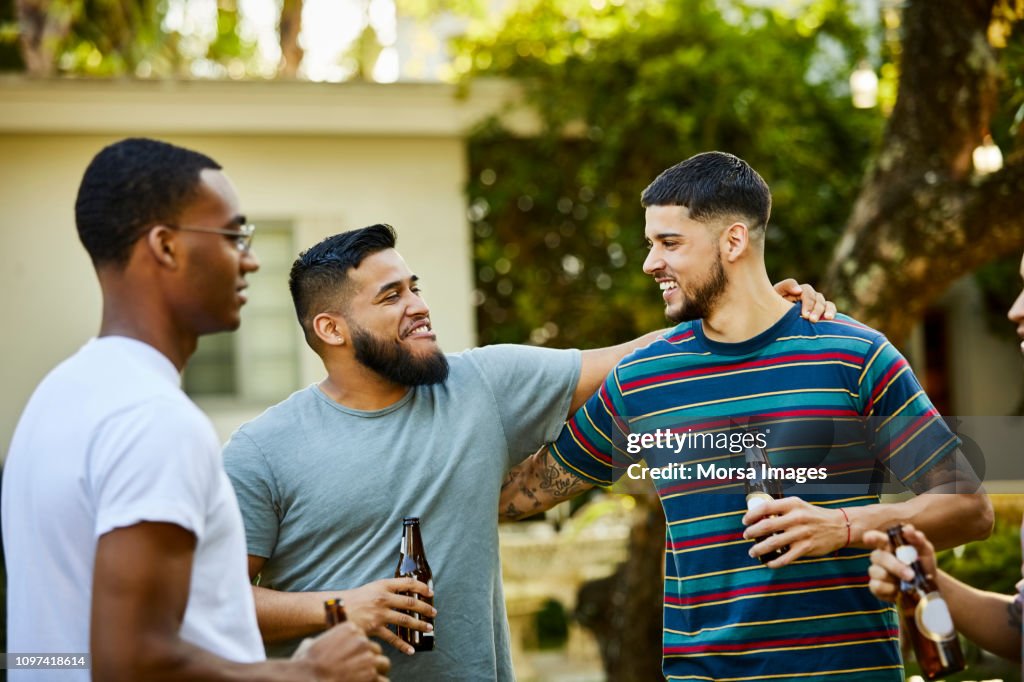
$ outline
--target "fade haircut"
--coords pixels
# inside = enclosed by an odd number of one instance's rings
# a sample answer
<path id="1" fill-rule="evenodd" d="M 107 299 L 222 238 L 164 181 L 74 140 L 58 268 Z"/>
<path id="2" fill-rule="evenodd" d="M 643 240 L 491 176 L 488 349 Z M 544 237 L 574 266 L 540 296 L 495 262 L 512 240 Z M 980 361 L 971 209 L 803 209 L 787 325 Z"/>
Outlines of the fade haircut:
<path id="1" fill-rule="evenodd" d="M 303 329 L 307 343 L 313 350 L 319 352 L 320 342 L 313 327 L 313 319 L 319 314 L 340 304 L 344 313 L 351 292 L 347 291 L 349 282 L 349 271 L 358 267 L 367 256 L 396 246 L 397 238 L 395 230 L 388 224 L 376 224 L 371 226 L 334 235 L 302 252 L 292 265 L 289 278 L 289 286 L 298 320 Z"/>
<path id="2" fill-rule="evenodd" d="M 771 211 L 771 193 L 764 179 L 743 160 L 731 154 L 717 151 L 698 154 L 663 171 L 642 193 L 641 202 L 644 208 L 655 206 L 685 206 L 693 220 L 703 222 L 740 216 L 746 219 L 753 238 L 762 242 Z"/>
<path id="3" fill-rule="evenodd" d="M 165 222 L 174 222 L 183 210 L 198 194 L 201 171 L 205 169 L 221 170 L 221 166 L 209 157 L 194 151 L 156 140 L 144 138 L 129 138 L 107 146 L 92 159 L 83 176 L 76 199 L 75 216 L 79 238 L 96 267 L 110 265 L 121 268 L 127 265 L 133 244 L 152 226 Z"/>

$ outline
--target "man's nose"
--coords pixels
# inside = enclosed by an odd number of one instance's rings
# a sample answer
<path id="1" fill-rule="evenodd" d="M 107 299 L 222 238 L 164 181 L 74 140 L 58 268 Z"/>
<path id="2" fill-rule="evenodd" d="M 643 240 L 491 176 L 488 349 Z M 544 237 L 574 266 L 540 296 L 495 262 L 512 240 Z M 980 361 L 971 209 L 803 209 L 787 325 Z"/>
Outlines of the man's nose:
<path id="1" fill-rule="evenodd" d="M 244 273 L 256 272 L 260 267 L 260 263 L 258 258 L 254 251 L 250 248 L 249 250 L 245 251 L 242 255 L 240 266 Z"/>
<path id="2" fill-rule="evenodd" d="M 646 274 L 651 275 L 660 270 L 664 269 L 665 263 L 653 248 L 648 254 L 643 264 L 643 272 Z"/>
<path id="3" fill-rule="evenodd" d="M 1024 321 L 1024 291 L 1022 291 L 1008 312 L 1007 316 L 1009 320 L 1018 324 Z"/>
<path id="4" fill-rule="evenodd" d="M 429 315 L 429 307 L 421 296 L 414 296 L 412 302 L 407 309 L 406 313 L 411 316 L 418 316 Z"/>

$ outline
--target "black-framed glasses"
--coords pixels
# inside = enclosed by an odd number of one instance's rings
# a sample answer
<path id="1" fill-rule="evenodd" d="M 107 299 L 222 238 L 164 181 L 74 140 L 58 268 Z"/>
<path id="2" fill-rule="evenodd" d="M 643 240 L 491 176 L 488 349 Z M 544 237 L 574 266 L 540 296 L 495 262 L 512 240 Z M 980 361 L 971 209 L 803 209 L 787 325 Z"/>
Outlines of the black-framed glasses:
<path id="1" fill-rule="evenodd" d="M 237 230 L 186 227 L 169 223 L 165 223 L 166 227 L 182 231 L 222 235 L 232 237 L 236 248 L 241 253 L 247 253 L 250 251 L 255 229 L 255 225 L 245 222 L 245 217 L 241 217 L 232 223 L 239 225 Z"/>

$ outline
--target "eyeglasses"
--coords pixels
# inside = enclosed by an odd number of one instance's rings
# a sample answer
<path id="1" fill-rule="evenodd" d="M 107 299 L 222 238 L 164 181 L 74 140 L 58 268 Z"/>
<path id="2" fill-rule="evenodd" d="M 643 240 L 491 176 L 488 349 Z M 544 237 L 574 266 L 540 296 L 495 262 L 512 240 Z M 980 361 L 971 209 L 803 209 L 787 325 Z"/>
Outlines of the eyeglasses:
<path id="1" fill-rule="evenodd" d="M 200 233 L 215 234 L 227 236 L 233 238 L 234 245 L 239 252 L 244 254 L 249 252 L 254 235 L 255 229 L 255 225 L 245 222 L 245 217 L 239 217 L 234 223 L 238 224 L 238 230 L 217 229 L 197 228 L 185 227 L 169 223 L 163 224 L 169 228 L 184 231 Z"/>

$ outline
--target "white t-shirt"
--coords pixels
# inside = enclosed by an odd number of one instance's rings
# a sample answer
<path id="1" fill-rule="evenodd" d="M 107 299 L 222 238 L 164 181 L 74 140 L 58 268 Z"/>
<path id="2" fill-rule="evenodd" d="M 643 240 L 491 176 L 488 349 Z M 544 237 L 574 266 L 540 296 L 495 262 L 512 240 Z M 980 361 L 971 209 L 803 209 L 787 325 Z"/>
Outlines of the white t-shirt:
<path id="1" fill-rule="evenodd" d="M 227 659 L 248 663 L 265 658 L 248 577 L 243 525 L 237 501 L 223 468 L 218 440 L 210 422 L 181 390 L 179 373 L 166 357 L 149 345 L 124 337 L 105 337 L 91 341 L 56 368 L 39 385 L 21 416 L 5 464 L 0 504 L 7 567 L 8 653 L 88 653 L 93 568 L 97 539 L 109 531 L 147 521 L 172 523 L 191 531 L 197 538 L 188 601 L 180 637 Z M 58 673 L 61 680 L 89 680 L 89 671 L 11 671 L 11 680 L 50 679 Z"/>

